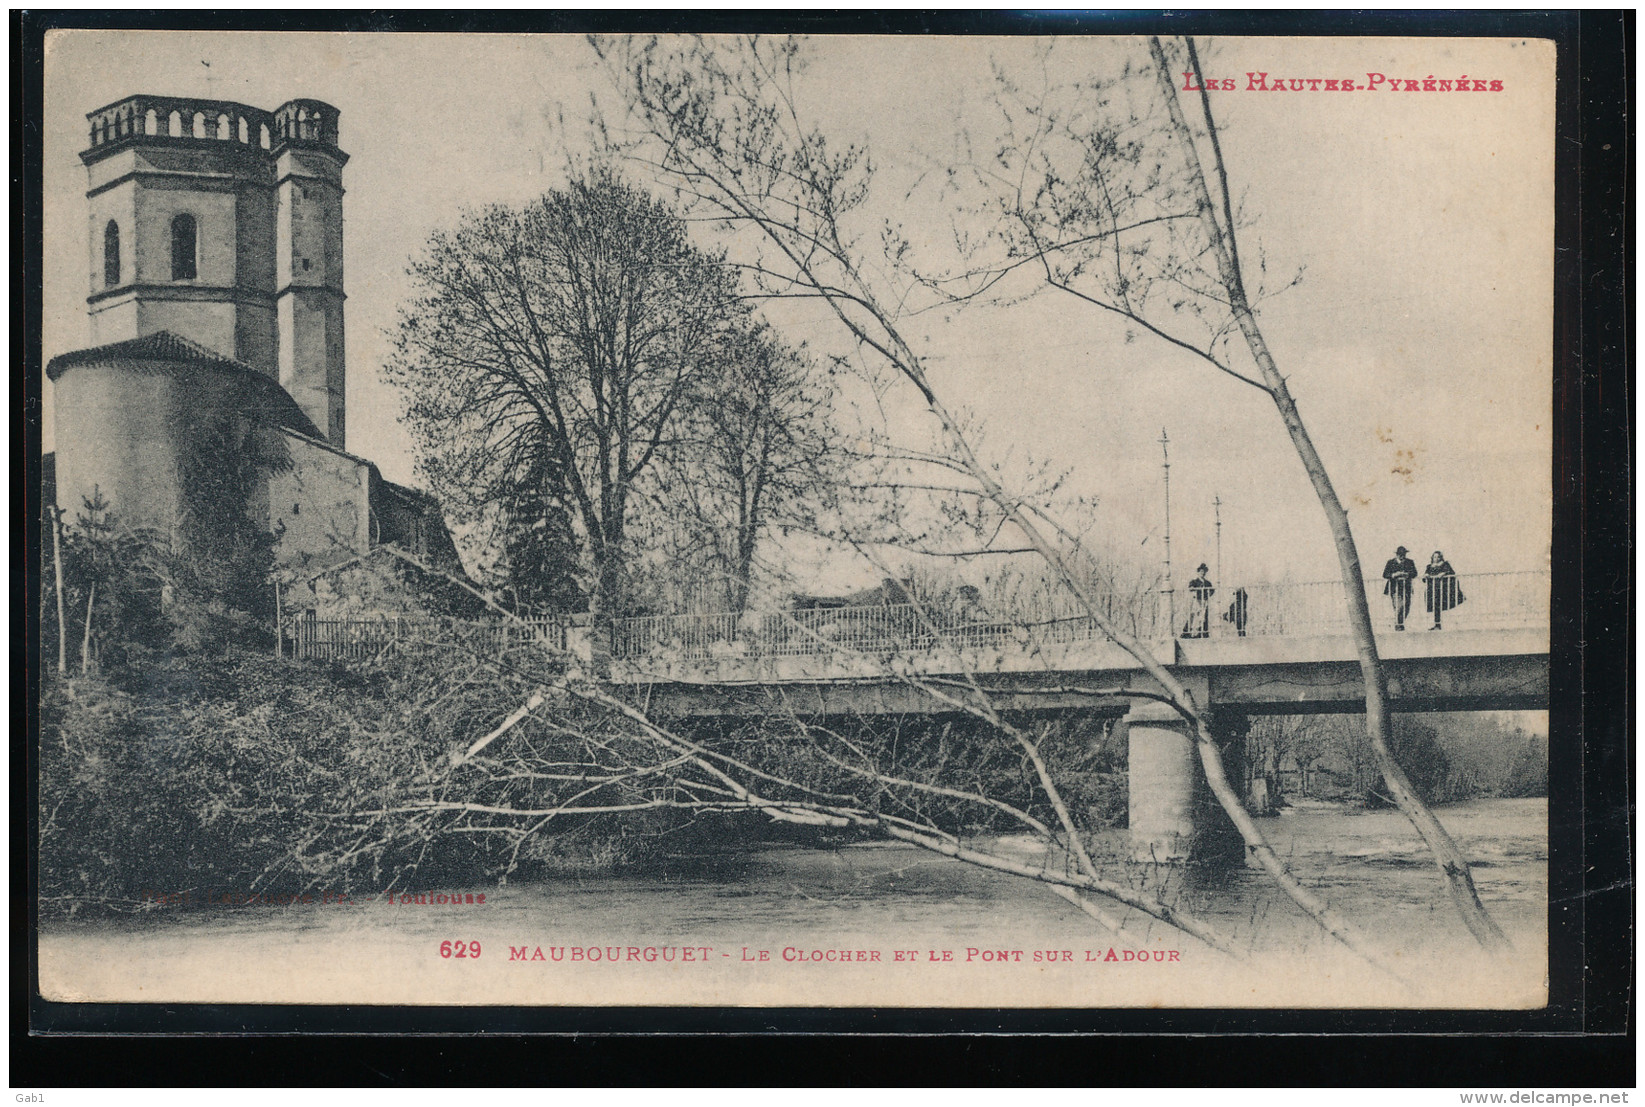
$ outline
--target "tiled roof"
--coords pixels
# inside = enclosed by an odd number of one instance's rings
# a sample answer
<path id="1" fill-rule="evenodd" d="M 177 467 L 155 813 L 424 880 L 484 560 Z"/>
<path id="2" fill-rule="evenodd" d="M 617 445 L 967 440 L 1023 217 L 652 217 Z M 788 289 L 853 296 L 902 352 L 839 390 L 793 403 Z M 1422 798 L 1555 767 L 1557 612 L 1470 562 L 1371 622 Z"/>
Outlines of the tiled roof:
<path id="1" fill-rule="evenodd" d="M 54 381 L 68 368 L 85 363 L 131 360 L 201 361 L 246 371 L 254 371 L 248 366 L 197 343 L 164 330 L 160 330 L 137 338 L 66 353 L 53 358 L 47 366 L 47 375 Z"/>
<path id="2" fill-rule="evenodd" d="M 244 388 L 247 413 L 316 438 L 323 438 L 318 429 L 276 380 L 250 366 L 167 331 L 161 330 L 134 339 L 69 352 L 51 359 L 46 368 L 47 377 L 55 382 L 68 370 L 76 366 L 91 364 L 115 367 L 134 372 L 176 372 L 179 368 L 208 369 L 240 377 Z"/>

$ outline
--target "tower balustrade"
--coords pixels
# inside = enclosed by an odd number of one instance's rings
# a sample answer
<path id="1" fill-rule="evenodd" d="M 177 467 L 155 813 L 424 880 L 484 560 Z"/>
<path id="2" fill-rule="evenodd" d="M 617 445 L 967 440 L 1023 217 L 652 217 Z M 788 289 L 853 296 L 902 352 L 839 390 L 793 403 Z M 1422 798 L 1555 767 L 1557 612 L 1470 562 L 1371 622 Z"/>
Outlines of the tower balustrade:
<path id="1" fill-rule="evenodd" d="M 337 146 L 338 110 L 317 100 L 293 100 L 275 110 L 273 131 L 283 142 L 300 142 Z"/>
<path id="2" fill-rule="evenodd" d="M 269 150 L 288 144 L 310 144 L 336 148 L 338 140 L 338 109 L 316 100 L 293 100 L 270 112 L 235 102 L 200 98 L 139 95 L 120 100 L 88 114 L 90 146 L 82 156 L 89 159 L 110 152 L 108 148 L 142 138 L 235 144 Z"/>
<path id="3" fill-rule="evenodd" d="M 343 446 L 345 389 L 341 174 L 348 157 L 338 146 L 340 112 L 315 99 L 292 99 L 271 111 L 221 99 L 137 93 L 87 113 L 90 144 L 80 155 L 88 169 L 90 220 L 100 233 L 92 261 L 94 291 L 88 299 L 94 338 L 99 346 L 163 330 L 186 338 L 275 378 L 293 396 L 330 445 Z"/>

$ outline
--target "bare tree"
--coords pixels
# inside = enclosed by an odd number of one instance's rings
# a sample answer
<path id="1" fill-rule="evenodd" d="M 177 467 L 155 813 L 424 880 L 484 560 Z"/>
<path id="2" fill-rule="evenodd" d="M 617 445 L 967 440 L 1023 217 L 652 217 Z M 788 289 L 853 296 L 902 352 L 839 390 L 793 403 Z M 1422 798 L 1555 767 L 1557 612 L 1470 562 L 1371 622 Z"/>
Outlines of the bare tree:
<path id="1" fill-rule="evenodd" d="M 1481 945 L 1502 949 L 1507 941 L 1480 903 L 1467 863 L 1439 822 L 1412 789 L 1390 750 L 1386 679 L 1376 653 L 1359 561 L 1345 512 L 1264 341 L 1245 290 L 1231 199 L 1208 97 L 1201 92 L 1202 133 L 1211 150 L 1220 203 L 1215 201 L 1160 41 L 1152 39 L 1149 63 L 1129 67 L 1116 86 L 1131 110 L 1113 132 L 1079 134 L 1067 146 L 1077 159 L 1014 175 L 1019 198 L 1071 195 L 1063 220 L 1015 220 L 1029 233 L 1050 225 L 1063 236 L 1052 242 L 1030 236 L 1030 249 L 996 267 L 996 274 L 1029 262 L 1042 265 L 1050 282 L 1080 294 L 1072 278 L 1059 281 L 1051 260 L 1070 248 L 1097 252 L 1101 266 L 1086 255 L 1069 276 L 1113 281 L 1108 298 L 1084 297 L 1199 355 L 1224 373 L 1269 393 L 1321 502 L 1337 549 L 1367 696 L 1367 733 L 1391 795 L 1427 842 L 1460 916 Z M 835 148 L 800 114 L 792 80 L 800 63 L 798 43 L 749 39 L 721 49 L 700 42 L 675 51 L 654 42 L 624 50 L 596 43 L 615 70 L 637 128 L 652 142 L 641 156 L 697 202 L 729 222 L 758 226 L 773 249 L 756 267 L 774 291 L 784 282 L 822 298 L 856 340 L 884 357 L 918 389 L 947 432 L 953 455 L 1097 616 L 1096 605 L 1039 527 L 1050 521 L 1030 519 L 977 457 L 933 389 L 920 358 L 898 325 L 908 289 L 884 286 L 884 266 L 870 265 L 868 244 L 889 245 L 894 260 L 907 248 L 883 226 L 876 242 L 845 229 L 868 195 L 872 165 L 860 147 Z M 1329 931 L 1346 934 L 1335 914 L 1297 884 L 1270 853 L 1227 781 L 1200 709 L 1141 649 L 1132 651 L 1195 726 L 1209 783 L 1259 860 Z M 1198 344 L 1161 324 L 1159 314 L 1194 319 L 1201 336 Z M 1135 171 L 1115 194 L 1115 175 L 1097 172 L 1106 153 Z M 1244 373 L 1226 357 L 1237 335 L 1257 371 Z M 1009 147 L 1039 156 L 1040 146 L 1011 135 L 996 156 L 1010 165 Z M 1186 41 L 1187 71 L 1200 71 L 1194 45 Z M 1055 129 L 1062 124 L 1041 109 L 1035 126 Z M 1127 649 L 1128 635 L 1110 634 Z"/>
<path id="2" fill-rule="evenodd" d="M 1254 721 L 1247 738 L 1247 749 L 1253 806 L 1263 813 L 1271 813 L 1285 802 L 1286 794 L 1283 777 L 1285 763 L 1289 758 L 1299 777 L 1299 795 L 1310 795 L 1307 788 L 1308 774 L 1329 756 L 1338 737 L 1339 724 L 1329 716 L 1273 716 Z M 1365 745 L 1362 734 L 1354 744 L 1356 749 Z M 1360 766 L 1352 766 L 1357 774 Z"/>
<path id="3" fill-rule="evenodd" d="M 1007 261 L 966 275 L 983 286 L 1024 263 L 1040 271 L 1046 283 L 1104 314 L 1117 316 L 1270 398 L 1318 498 L 1336 551 L 1364 688 L 1367 739 L 1388 792 L 1428 845 L 1459 913 L 1481 945 L 1501 948 L 1507 941 L 1479 900 L 1467 862 L 1450 836 L 1417 794 L 1393 754 L 1387 683 L 1371 624 L 1361 563 L 1349 520 L 1260 328 L 1246 279 L 1252 264 L 1241 260 L 1237 216 L 1210 98 L 1202 82 L 1188 108 L 1180 100 L 1175 75 L 1202 73 L 1196 44 L 1187 36 L 1174 46 L 1175 60 L 1158 37 L 1148 39 L 1149 59 L 1117 78 L 1024 90 L 1000 74 L 1001 102 L 1006 129 L 981 180 L 991 188 Z M 1266 275 L 1265 258 L 1255 268 Z"/>
<path id="4" fill-rule="evenodd" d="M 635 140 L 631 156 L 674 184 L 702 213 L 730 225 L 757 228 L 767 248 L 747 266 L 772 295 L 811 295 L 822 302 L 853 340 L 883 359 L 917 392 L 943 432 L 948 467 L 966 476 L 1056 573 L 1094 622 L 1164 689 L 1166 701 L 1192 729 L 1211 790 L 1240 832 L 1250 853 L 1294 901 L 1331 935 L 1374 963 L 1379 960 L 1356 929 L 1291 874 L 1242 805 L 1224 770 L 1221 753 L 1202 706 L 1137 638 L 1116 625 L 1058 543 L 1056 524 L 1002 486 L 994 470 L 982 461 L 931 383 L 925 361 L 902 328 L 909 282 L 899 285 L 883 264 L 884 226 L 861 229 L 861 208 L 869 193 L 872 169 L 864 149 L 834 146 L 821 131 L 805 122 L 796 100 L 794 76 L 801 64 L 798 42 L 749 39 L 686 42 L 593 40 L 622 92 Z"/>
<path id="5" fill-rule="evenodd" d="M 468 214 L 454 231 L 436 233 L 410 270 L 418 295 L 402 309 L 388 375 L 406 392 L 406 420 L 420 447 L 422 470 L 447 505 L 468 520 L 500 505 L 538 504 L 551 524 L 568 515 L 583 557 L 591 610 L 606 616 L 624 604 L 628 530 L 638 491 L 661 459 L 678 445 L 687 409 L 746 312 L 737 300 L 735 273 L 689 240 L 684 223 L 667 207 L 602 170 L 516 211 L 496 206 Z M 525 527 L 544 520 L 511 520 Z"/>
<path id="6" fill-rule="evenodd" d="M 739 614 L 747 605 L 761 547 L 779 533 L 794 529 L 816 531 L 818 510 L 841 492 L 847 463 L 829 428 L 831 387 L 817 363 L 804 349 L 787 345 L 765 322 L 753 322 L 729 338 L 718 361 L 698 379 L 679 448 L 664 478 L 658 508 L 685 507 L 698 556 L 683 563 L 700 577 L 724 581 L 726 606 Z"/>
<path id="7" fill-rule="evenodd" d="M 52 504 L 47 504 L 47 511 L 50 521 L 52 540 L 52 561 L 55 578 L 55 599 L 56 613 L 55 630 L 57 642 L 57 671 L 61 676 L 67 673 L 66 655 L 67 631 L 64 598 L 64 587 L 61 534 L 63 528 L 62 519 L 63 510 Z"/>

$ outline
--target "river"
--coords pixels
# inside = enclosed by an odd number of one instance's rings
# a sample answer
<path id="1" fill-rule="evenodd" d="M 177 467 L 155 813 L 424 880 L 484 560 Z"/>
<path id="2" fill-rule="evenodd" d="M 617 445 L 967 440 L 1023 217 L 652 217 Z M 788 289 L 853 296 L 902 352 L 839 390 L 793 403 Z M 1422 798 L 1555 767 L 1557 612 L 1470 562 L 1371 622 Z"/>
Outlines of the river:
<path id="1" fill-rule="evenodd" d="M 41 981 L 47 998 L 113 1001 L 470 1004 L 886 1006 L 1409 1006 L 1530 1008 L 1544 1004 L 1548 897 L 1546 800 L 1492 799 L 1441 807 L 1437 814 L 1471 860 L 1481 898 L 1513 942 L 1512 954 L 1487 959 L 1467 937 L 1415 832 L 1397 812 L 1306 803 L 1259 823 L 1294 873 L 1362 931 L 1387 968 L 1372 968 L 1326 936 L 1259 870 L 1235 871 L 1211 885 L 1175 872 L 1107 862 L 1105 876 L 1158 888 L 1161 898 L 1227 934 L 1241 958 L 1231 959 L 1132 909 L 1116 935 L 1037 884 L 897 844 L 861 843 L 829 849 L 766 845 L 732 858 L 678 858 L 661 872 L 416 890 L 463 903 L 401 902 L 377 895 L 289 905 L 165 905 L 139 916 L 48 922 L 40 937 Z M 1031 844 L 1007 840 L 995 847 L 1029 858 Z M 1094 844 L 1098 856 L 1118 851 L 1118 835 Z"/>

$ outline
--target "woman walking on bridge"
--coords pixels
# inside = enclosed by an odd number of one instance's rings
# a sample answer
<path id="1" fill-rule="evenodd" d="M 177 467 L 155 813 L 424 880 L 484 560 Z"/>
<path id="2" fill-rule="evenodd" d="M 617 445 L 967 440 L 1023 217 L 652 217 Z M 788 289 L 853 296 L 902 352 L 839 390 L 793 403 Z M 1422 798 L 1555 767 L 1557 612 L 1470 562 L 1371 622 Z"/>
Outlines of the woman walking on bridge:
<path id="1" fill-rule="evenodd" d="M 1427 610 L 1432 613 L 1434 621 L 1431 630 L 1442 630 L 1442 612 L 1452 609 L 1464 601 L 1454 570 L 1440 551 L 1435 550 L 1424 572 Z"/>

